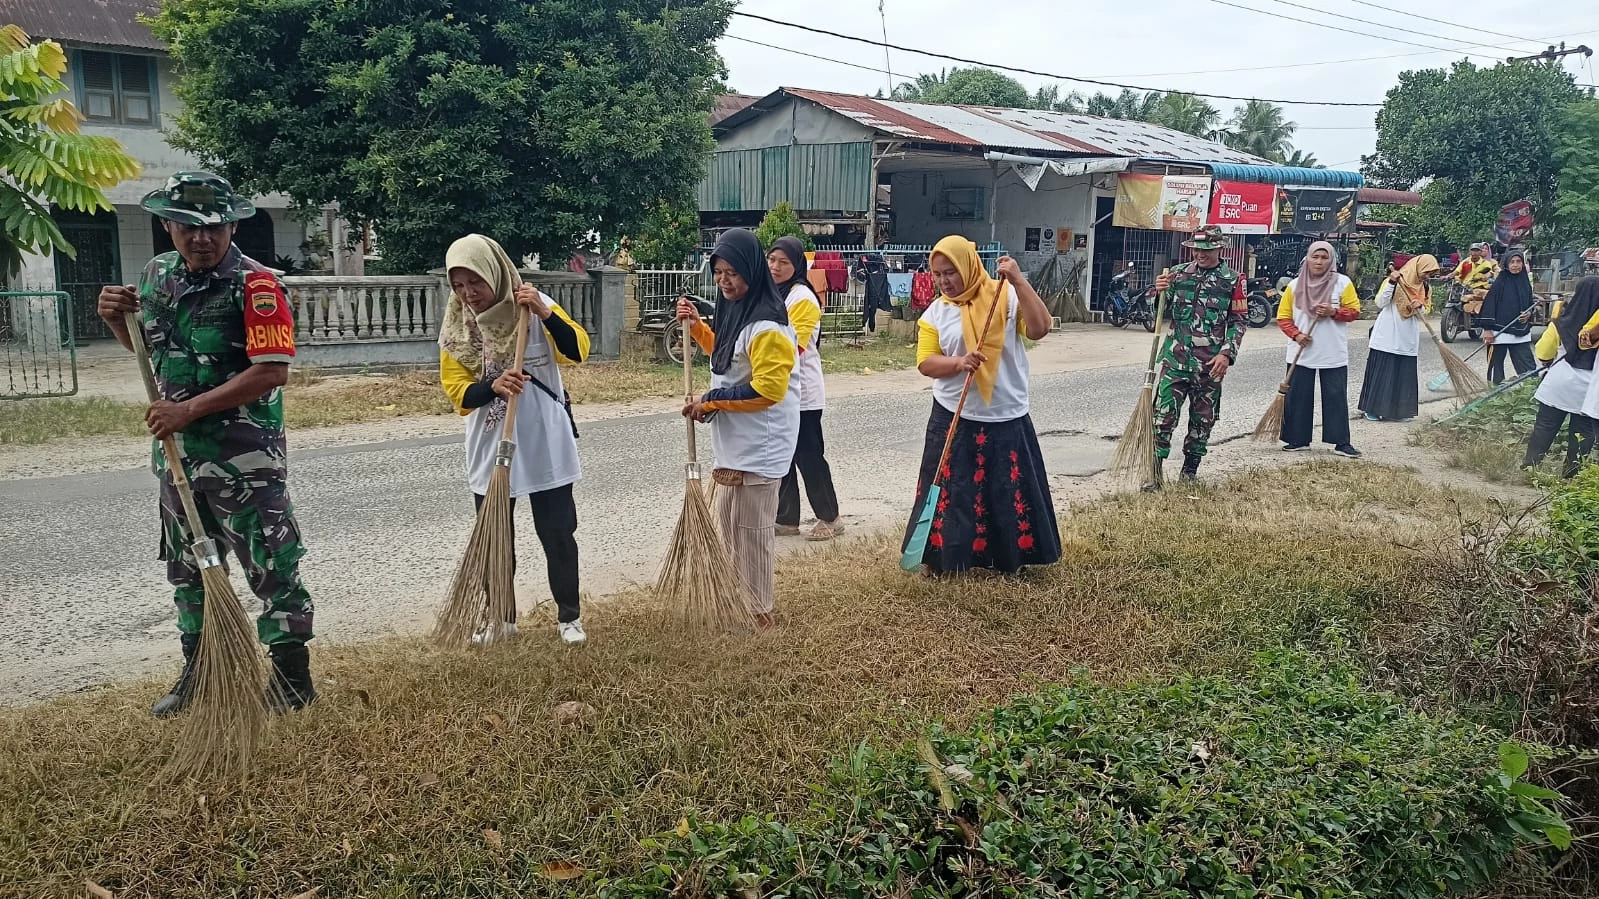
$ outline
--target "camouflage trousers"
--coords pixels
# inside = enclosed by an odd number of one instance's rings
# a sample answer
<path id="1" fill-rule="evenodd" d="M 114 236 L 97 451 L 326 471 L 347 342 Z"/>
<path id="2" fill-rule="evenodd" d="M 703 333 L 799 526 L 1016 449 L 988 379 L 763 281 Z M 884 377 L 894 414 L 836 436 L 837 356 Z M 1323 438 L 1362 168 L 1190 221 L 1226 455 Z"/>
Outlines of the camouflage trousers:
<path id="1" fill-rule="evenodd" d="M 1184 446 L 1185 455 L 1199 457 L 1207 455 L 1209 438 L 1220 412 L 1222 384 L 1210 376 L 1208 365 L 1203 365 L 1196 371 L 1175 370 L 1168 364 L 1162 368 L 1155 395 L 1155 445 L 1157 458 L 1164 459 L 1169 457 L 1174 434 L 1184 402 L 1188 403 L 1188 431 Z"/>
<path id="2" fill-rule="evenodd" d="M 251 590 L 261 602 L 263 610 L 256 621 L 259 640 L 265 644 L 311 640 L 314 605 L 298 574 L 298 564 L 306 553 L 285 484 L 247 489 L 225 488 L 194 492 L 206 535 L 214 540 L 226 568 L 229 551 L 240 562 Z M 198 633 L 202 627 L 204 594 L 201 571 L 193 556 L 180 497 L 168 478 L 163 478 L 160 496 L 161 545 L 160 558 L 167 563 L 167 578 L 174 586 L 179 628 L 182 633 Z"/>

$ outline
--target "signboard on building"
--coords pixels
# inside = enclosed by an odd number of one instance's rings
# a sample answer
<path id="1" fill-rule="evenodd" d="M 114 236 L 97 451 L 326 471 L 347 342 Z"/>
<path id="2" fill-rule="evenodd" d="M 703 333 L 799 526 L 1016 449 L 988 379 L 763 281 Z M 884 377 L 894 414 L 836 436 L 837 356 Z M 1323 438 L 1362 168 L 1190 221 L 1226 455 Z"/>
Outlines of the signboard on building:
<path id="1" fill-rule="evenodd" d="M 1267 234 L 1275 232 L 1277 207 L 1276 186 L 1266 183 L 1216 181 L 1212 193 L 1208 224 L 1219 226 L 1224 233 L 1237 234 Z"/>
<path id="2" fill-rule="evenodd" d="M 1352 233 L 1356 225 L 1356 191 L 1306 188 L 1277 188 L 1277 211 L 1278 227 L 1281 232 L 1318 235 Z"/>
<path id="3" fill-rule="evenodd" d="M 1204 224 L 1210 205 L 1211 181 L 1208 176 L 1188 176 L 1123 173 L 1118 176 L 1113 221 L 1114 226 L 1173 231 L 1192 232 Z"/>

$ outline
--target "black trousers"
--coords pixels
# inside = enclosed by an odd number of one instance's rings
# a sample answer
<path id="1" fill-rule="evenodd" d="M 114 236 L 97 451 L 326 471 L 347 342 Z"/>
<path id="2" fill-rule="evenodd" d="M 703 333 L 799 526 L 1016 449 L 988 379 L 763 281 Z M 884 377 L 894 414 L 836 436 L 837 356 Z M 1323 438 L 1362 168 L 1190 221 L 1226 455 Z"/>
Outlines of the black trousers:
<path id="1" fill-rule="evenodd" d="M 1529 440 L 1524 466 L 1531 467 L 1540 463 L 1552 447 L 1568 415 L 1565 411 L 1539 402 L 1537 416 Z M 1567 455 L 1562 477 L 1570 479 L 1577 474 L 1583 462 L 1592 452 L 1596 432 L 1599 428 L 1599 421 L 1579 414 L 1571 414 L 1567 445 Z"/>
<path id="2" fill-rule="evenodd" d="M 829 465 L 824 456 L 824 441 L 821 423 L 822 410 L 800 412 L 800 424 L 795 455 L 789 472 L 781 482 L 776 524 L 797 527 L 800 519 L 799 477 L 803 476 L 807 497 L 819 521 L 832 522 L 839 517 L 839 506 Z"/>
<path id="3" fill-rule="evenodd" d="M 577 620 L 581 613 L 579 591 L 579 554 L 576 540 L 577 518 L 572 484 L 550 490 L 534 493 L 528 497 L 537 536 L 545 554 L 548 580 L 558 609 L 558 620 L 563 623 Z M 481 507 L 484 497 L 474 494 L 475 506 Z M 511 526 L 514 540 L 514 513 Z M 513 550 L 513 568 L 516 562 Z"/>
<path id="4" fill-rule="evenodd" d="M 1294 446 L 1307 446 L 1311 443 L 1314 420 L 1314 396 L 1318 376 L 1321 386 L 1323 419 L 1322 438 L 1324 442 L 1336 446 L 1349 443 L 1351 439 L 1347 391 L 1348 367 L 1315 370 L 1299 367 L 1293 371 L 1285 403 L 1285 413 L 1280 437 L 1285 443 Z"/>
<path id="5" fill-rule="evenodd" d="M 1502 384 L 1505 379 L 1505 360 L 1508 355 L 1514 366 L 1515 372 L 1519 375 L 1533 370 L 1537 366 L 1531 343 L 1491 344 L 1486 351 L 1490 357 L 1488 365 L 1488 379 L 1492 385 Z"/>

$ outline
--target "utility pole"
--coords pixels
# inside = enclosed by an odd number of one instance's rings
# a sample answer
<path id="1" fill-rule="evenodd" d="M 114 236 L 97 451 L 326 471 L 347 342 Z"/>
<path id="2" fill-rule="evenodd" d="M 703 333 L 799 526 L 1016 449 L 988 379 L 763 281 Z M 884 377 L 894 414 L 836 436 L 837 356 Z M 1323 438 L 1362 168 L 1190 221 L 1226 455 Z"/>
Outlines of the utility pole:
<path id="1" fill-rule="evenodd" d="M 884 42 L 885 68 L 888 83 L 886 96 L 891 99 L 895 88 L 888 42 L 888 35 L 886 24 L 885 0 L 879 0 L 879 10 Z"/>
<path id="2" fill-rule="evenodd" d="M 1594 51 L 1586 45 L 1581 45 L 1567 50 L 1565 43 L 1561 42 L 1558 46 L 1550 45 L 1544 52 L 1528 56 L 1518 57 L 1508 57 L 1506 61 L 1512 63 L 1517 62 L 1541 60 L 1552 62 L 1570 55 L 1581 55 L 1585 57 L 1591 57 Z"/>

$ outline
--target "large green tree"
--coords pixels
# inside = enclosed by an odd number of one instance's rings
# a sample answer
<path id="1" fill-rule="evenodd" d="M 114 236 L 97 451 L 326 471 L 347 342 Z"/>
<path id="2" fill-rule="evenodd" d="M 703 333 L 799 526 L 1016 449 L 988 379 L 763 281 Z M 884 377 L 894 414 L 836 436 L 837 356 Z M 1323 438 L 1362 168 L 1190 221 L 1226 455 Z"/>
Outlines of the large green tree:
<path id="1" fill-rule="evenodd" d="M 1279 161 L 1287 157 L 1292 149 L 1292 138 L 1297 126 L 1287 119 L 1281 107 L 1266 101 L 1251 100 L 1236 109 L 1219 136 L 1229 146 L 1270 160 Z"/>
<path id="2" fill-rule="evenodd" d="M 19 272 L 23 255 L 57 252 L 73 257 L 75 252 L 53 220 L 51 206 L 87 213 L 113 210 L 103 190 L 138 174 L 141 166 L 113 138 L 79 134 L 80 112 L 64 97 L 67 57 L 62 47 L 52 40 L 35 43 L 17 25 L 0 26 L 0 218 L 4 223 L 4 237 L 0 241 L 0 274 L 8 277 Z"/>
<path id="3" fill-rule="evenodd" d="M 387 269 L 416 271 L 440 265 L 450 240 L 475 230 L 496 237 L 515 258 L 530 252 L 554 258 L 586 243 L 592 230 L 612 235 L 633 231 L 665 201 L 685 196 L 702 175 L 712 144 L 707 120 L 723 71 L 713 43 L 727 28 L 729 0 L 398 0 L 392 3 L 313 3 L 302 0 L 187 0 L 165 3 L 153 24 L 182 69 L 178 142 L 250 189 L 284 192 L 303 205 L 338 203 L 343 215 L 375 224 Z"/>
<path id="4" fill-rule="evenodd" d="M 1599 100 L 1584 99 L 1569 104 L 1566 109 L 1563 124 L 1556 136 L 1555 156 L 1559 166 L 1557 177 L 1556 219 L 1559 228 L 1569 240 L 1588 246 L 1599 244 Z"/>
<path id="5" fill-rule="evenodd" d="M 1012 108 L 1034 108 L 1034 98 L 1021 83 L 1010 77 L 990 69 L 974 67 L 941 71 L 936 75 L 922 74 L 914 81 L 902 82 L 893 92 L 893 99 L 938 104 L 973 105 Z"/>
<path id="6" fill-rule="evenodd" d="M 1436 236 L 1447 236 L 1453 247 L 1489 236 L 1501 205 L 1520 199 L 1533 201 L 1535 218 L 1545 222 L 1554 210 L 1559 187 L 1558 136 L 1566 123 L 1566 106 L 1582 97 L 1571 76 L 1557 66 L 1540 63 L 1507 63 L 1484 69 L 1462 59 L 1450 68 L 1404 72 L 1377 114 L 1376 152 L 1363 160 L 1365 173 L 1378 185 L 1404 189 L 1426 179 L 1437 179 L 1423 191 L 1424 203 L 1411 220 L 1412 230 L 1441 229 L 1407 237 L 1413 243 L 1429 244 Z"/>

